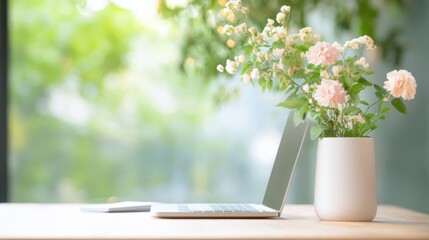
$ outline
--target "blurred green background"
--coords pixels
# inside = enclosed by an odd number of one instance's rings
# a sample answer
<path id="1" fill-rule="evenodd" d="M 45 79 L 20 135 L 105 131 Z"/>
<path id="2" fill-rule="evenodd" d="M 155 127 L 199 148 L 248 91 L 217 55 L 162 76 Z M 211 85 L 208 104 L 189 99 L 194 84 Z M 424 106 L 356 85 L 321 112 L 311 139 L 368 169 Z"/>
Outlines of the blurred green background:
<path id="1" fill-rule="evenodd" d="M 128 200 L 185 202 L 234 202 L 261 201 L 288 112 L 275 106 L 283 97 L 278 93 L 261 93 L 259 89 L 242 84 L 237 76 L 230 78 L 216 72 L 215 66 L 237 53 L 237 49 L 226 46 L 227 40 L 239 46 L 239 40 L 219 35 L 220 20 L 217 13 L 225 1 L 159 0 L 79 0 L 59 1 L 37 0 L 9 0 L 10 79 L 9 132 L 10 201 L 15 202 L 102 202 Z M 379 202 L 398 205 L 429 213 L 429 101 L 425 91 L 429 89 L 428 75 L 429 33 L 426 29 L 429 22 L 429 1 L 270 1 L 252 0 L 246 2 L 250 7 L 250 21 L 260 28 L 284 3 L 291 6 L 295 29 L 309 25 L 326 40 L 342 42 L 366 33 L 374 38 L 379 47 L 376 53 L 368 57 L 375 74 L 371 79 L 380 84 L 385 80 L 385 73 L 394 68 L 403 68 L 412 72 L 418 84 L 416 100 L 406 103 L 410 114 L 402 115 L 393 111 L 375 132 Z M 288 199 L 288 203 L 312 203 L 316 143 L 308 140 L 305 145 Z"/>

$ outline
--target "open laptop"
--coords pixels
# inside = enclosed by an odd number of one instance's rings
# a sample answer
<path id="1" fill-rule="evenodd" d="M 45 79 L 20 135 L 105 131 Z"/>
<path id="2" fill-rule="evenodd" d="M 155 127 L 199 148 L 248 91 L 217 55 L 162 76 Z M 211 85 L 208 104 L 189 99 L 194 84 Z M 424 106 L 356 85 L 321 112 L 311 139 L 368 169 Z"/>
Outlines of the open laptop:
<path id="1" fill-rule="evenodd" d="M 151 215 L 156 217 L 179 218 L 254 218 L 277 217 L 281 214 L 296 163 L 299 157 L 299 154 L 305 138 L 308 123 L 305 122 L 296 127 L 293 126 L 292 114 L 289 115 L 277 153 L 265 194 L 262 204 L 185 204 L 159 204 L 151 206 Z"/>

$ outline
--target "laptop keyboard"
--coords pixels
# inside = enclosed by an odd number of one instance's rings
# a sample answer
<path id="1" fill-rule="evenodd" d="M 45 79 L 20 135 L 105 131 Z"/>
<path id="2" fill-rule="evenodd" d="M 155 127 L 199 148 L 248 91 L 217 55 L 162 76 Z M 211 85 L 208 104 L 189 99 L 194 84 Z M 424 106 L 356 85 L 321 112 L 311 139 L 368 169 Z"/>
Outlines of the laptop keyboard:
<path id="1" fill-rule="evenodd" d="M 256 208 L 251 205 L 247 204 L 179 204 L 177 209 L 181 212 L 266 212 L 265 210 Z"/>

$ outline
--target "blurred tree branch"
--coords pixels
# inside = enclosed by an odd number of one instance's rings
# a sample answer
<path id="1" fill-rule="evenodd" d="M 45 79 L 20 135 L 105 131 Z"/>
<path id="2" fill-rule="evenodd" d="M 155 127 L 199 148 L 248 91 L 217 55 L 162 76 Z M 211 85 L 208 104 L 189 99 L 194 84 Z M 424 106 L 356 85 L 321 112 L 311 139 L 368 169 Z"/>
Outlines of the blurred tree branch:
<path id="1" fill-rule="evenodd" d="M 308 16 L 316 10 L 330 11 L 335 17 L 335 33 L 346 32 L 355 37 L 362 35 L 367 35 L 373 38 L 380 50 L 382 58 L 397 65 L 400 63 L 404 46 L 398 41 L 401 34 L 401 26 L 392 26 L 384 33 L 386 29 L 381 30 L 378 23 L 382 11 L 392 11 L 397 13 L 396 18 L 401 17 L 407 10 L 403 0 L 383 1 L 358 0 L 354 1 L 328 0 L 275 0 L 271 1 L 257 0 L 243 1 L 250 9 L 249 20 L 260 28 L 266 25 L 266 18 L 274 18 L 282 5 L 288 5 L 292 7 L 292 26 L 299 29 L 308 25 Z M 158 13 L 167 20 L 174 21 L 176 26 L 186 33 L 181 43 L 182 47 L 180 69 L 186 73 L 198 73 L 204 81 L 208 81 L 217 76 L 216 65 L 223 62 L 225 58 L 233 58 L 240 49 L 234 47 L 236 39 L 230 39 L 220 34 L 223 23 L 219 16 L 219 12 L 227 0 L 211 0 L 207 1 L 191 0 L 184 6 L 174 6 L 167 0 L 158 0 Z"/>

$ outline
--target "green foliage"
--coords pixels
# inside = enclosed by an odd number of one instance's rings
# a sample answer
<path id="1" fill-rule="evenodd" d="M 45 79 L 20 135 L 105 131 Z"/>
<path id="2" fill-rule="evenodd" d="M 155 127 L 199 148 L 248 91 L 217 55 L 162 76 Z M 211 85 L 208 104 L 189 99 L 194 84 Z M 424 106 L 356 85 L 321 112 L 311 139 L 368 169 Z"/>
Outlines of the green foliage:
<path id="1" fill-rule="evenodd" d="M 293 109 L 297 109 L 300 108 L 306 103 L 304 99 L 296 94 L 292 94 L 282 102 L 278 104 L 277 105 L 277 106 L 282 107 Z"/>
<path id="2" fill-rule="evenodd" d="M 359 0 L 353 1 L 331 0 L 305 0 L 301 1 L 287 0 L 266 1 L 262 0 L 243 1 L 254 14 L 248 16 L 248 20 L 260 30 L 265 26 L 267 18 L 274 16 L 282 5 L 290 5 L 294 10 L 290 24 L 296 28 L 308 25 L 308 14 L 318 9 L 325 13 L 335 16 L 335 29 L 340 33 L 347 30 L 352 36 L 361 35 L 371 36 L 378 44 L 384 58 L 390 60 L 398 66 L 400 62 L 404 46 L 399 41 L 402 26 L 398 25 L 386 30 L 388 35 L 381 35 L 382 31 L 378 31 L 377 24 L 382 11 L 391 10 L 396 11 L 402 15 L 408 14 L 403 0 L 391 1 L 379 1 Z M 229 47 L 225 44 L 228 39 L 234 40 L 236 45 L 244 46 L 246 55 L 252 49 L 233 37 L 221 36 L 217 31 L 223 24 L 218 14 L 226 1 L 218 1 L 212 0 L 208 1 L 190 0 L 188 4 L 182 7 L 174 6 L 169 6 L 166 0 L 161 0 L 158 4 L 159 13 L 166 19 L 176 22 L 180 30 L 188 33 L 182 43 L 182 51 L 180 65 L 182 70 L 185 71 L 186 60 L 190 57 L 202 63 L 189 71 L 195 71 L 202 74 L 202 80 L 208 81 L 217 76 L 216 65 L 222 63 L 224 59 L 229 59 L 238 54 L 238 49 Z M 298 46 L 305 52 L 307 46 Z M 188 14 L 191 12 L 197 12 L 200 14 Z"/>
<path id="3" fill-rule="evenodd" d="M 394 108 L 401 113 L 406 114 L 407 114 L 407 110 L 405 105 L 402 100 L 403 99 L 397 98 L 393 98 L 395 99 L 392 99 L 391 103 Z"/>
<path id="4" fill-rule="evenodd" d="M 237 152 L 229 150 L 235 141 L 225 141 L 219 137 L 201 141 L 205 137 L 201 127 L 215 109 L 216 98 L 227 99 L 237 93 L 226 88 L 215 93 L 210 86 L 198 80 L 200 75 L 186 76 L 176 68 L 179 41 L 186 33 L 173 28 L 164 36 L 142 23 L 128 10 L 111 3 L 100 11 L 85 11 L 84 1 L 15 0 L 10 3 L 10 95 L 9 116 L 11 201 L 24 202 L 104 202 L 113 196 L 110 200 L 137 199 L 166 200 L 162 194 L 186 185 L 190 198 L 215 200 L 220 195 L 204 193 L 209 185 L 218 184 L 220 177 L 230 182 L 221 167 L 240 163 L 227 163 Z M 247 170 L 233 175 L 243 179 Z M 234 149 L 243 152 L 241 145 L 235 144 Z M 165 100 L 165 104 L 160 107 L 160 102 Z M 58 115 L 58 110 L 67 116 Z M 246 169 L 238 166 L 231 166 L 240 169 Z M 81 118 L 85 121 L 73 121 Z"/>
<path id="5" fill-rule="evenodd" d="M 225 34 L 240 40 L 246 47 L 243 55 L 239 55 L 227 60 L 225 66 L 218 66 L 221 70 L 226 69 L 229 74 L 234 74 L 242 64 L 242 80 L 247 83 L 253 79 L 259 78 L 258 83 L 262 91 L 271 90 L 273 81 L 278 82 L 279 90 L 284 92 L 286 99 L 276 105 L 294 110 L 294 123 L 299 124 L 308 114 L 314 125 L 310 131 L 312 139 L 319 137 L 361 137 L 366 136 L 372 131 L 376 129 L 380 121 L 385 119 L 384 113 L 388 111 L 383 105 L 393 96 L 387 90 L 369 81 L 363 76 L 373 74 L 368 69 L 369 65 L 361 55 L 364 50 L 376 50 L 373 39 L 368 36 L 363 36 L 347 41 L 343 44 L 322 42 L 319 35 L 310 28 L 304 26 L 296 33 L 290 30 L 289 23 L 292 9 L 288 6 L 282 6 L 276 16 L 275 21 L 269 18 L 262 31 L 258 31 L 247 19 L 252 15 L 247 11 L 248 7 L 240 2 L 228 1 L 222 11 L 230 21 L 237 26 L 225 25 Z M 388 73 L 389 82 L 385 84 L 386 88 L 392 91 L 388 85 L 392 85 L 392 81 L 405 81 L 404 76 L 410 77 L 409 81 L 415 81 L 409 72 L 402 70 Z M 371 104 L 360 100 L 360 95 L 363 90 L 372 85 L 375 91 L 376 101 Z M 405 114 L 406 108 L 401 99 L 393 99 L 391 104 L 399 111 Z M 379 106 L 374 114 L 368 111 L 374 106 Z M 251 51 L 246 51 L 247 46 L 251 46 Z M 409 91 L 413 92 L 412 86 Z"/>
<path id="6" fill-rule="evenodd" d="M 61 187 L 78 188 L 88 190 L 88 196 L 81 196 L 89 201 L 101 196 L 109 196 L 111 192 L 106 182 L 106 176 L 114 176 L 120 164 L 114 163 L 115 154 L 97 155 L 100 146 L 95 143 L 112 139 L 93 121 L 93 126 L 78 127 L 62 121 L 50 113 L 51 96 L 54 90 L 68 85 L 84 101 L 91 101 L 93 105 L 104 102 L 107 94 L 118 96 L 107 91 L 106 82 L 107 76 L 116 76 L 126 67 L 125 55 L 129 50 L 130 42 L 139 32 L 139 26 L 131 15 L 126 10 L 110 4 L 102 11 L 85 16 L 78 13 L 78 1 L 57 1 L 35 0 L 33 1 L 12 1 L 10 5 L 10 90 L 10 147 L 13 161 L 11 175 L 12 189 L 11 193 L 13 201 L 47 202 L 45 201 L 64 201 L 58 192 Z M 70 112 L 79 115 L 79 108 L 64 110 Z M 119 109 L 118 101 L 110 105 L 113 109 Z M 111 187 L 117 188 L 117 182 L 112 182 Z M 102 164 L 110 161 L 113 164 Z M 68 199 L 69 202 L 77 199 Z M 92 135 L 84 132 L 92 132 Z"/>

